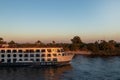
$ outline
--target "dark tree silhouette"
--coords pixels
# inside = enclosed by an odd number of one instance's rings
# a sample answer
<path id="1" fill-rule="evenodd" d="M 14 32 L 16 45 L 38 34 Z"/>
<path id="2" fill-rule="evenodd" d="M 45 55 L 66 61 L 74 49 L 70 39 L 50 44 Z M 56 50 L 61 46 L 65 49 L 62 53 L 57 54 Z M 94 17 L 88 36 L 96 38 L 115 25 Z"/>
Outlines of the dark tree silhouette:
<path id="1" fill-rule="evenodd" d="M 72 44 L 78 44 L 82 43 L 82 42 L 79 36 L 75 36 L 72 40 L 71 38 Z"/>
<path id="2" fill-rule="evenodd" d="M 71 38 L 72 44 L 70 46 L 70 50 L 76 50 L 74 51 L 79 50 L 83 47 L 83 43 L 79 36 L 74 36 L 72 40 Z"/>
<path id="3" fill-rule="evenodd" d="M 15 41 L 11 40 L 8 44 L 9 44 L 9 47 L 16 47 L 16 45 Z"/>
<path id="4" fill-rule="evenodd" d="M 3 39 L 4 38 L 0 37 L 0 41 L 3 41 Z"/>

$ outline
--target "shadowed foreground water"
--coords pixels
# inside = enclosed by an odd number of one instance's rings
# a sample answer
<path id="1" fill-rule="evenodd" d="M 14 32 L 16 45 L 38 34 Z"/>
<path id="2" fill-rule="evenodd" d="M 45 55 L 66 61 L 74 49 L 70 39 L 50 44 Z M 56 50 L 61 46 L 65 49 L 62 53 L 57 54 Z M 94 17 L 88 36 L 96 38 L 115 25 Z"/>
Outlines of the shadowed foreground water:
<path id="1" fill-rule="evenodd" d="M 120 80 L 120 57 L 106 57 L 108 58 L 94 57 L 94 58 L 82 56 L 79 55 L 77 56 L 72 60 L 71 65 L 69 65 L 61 67 L 59 67 L 55 68 L 57 67 L 52 68 L 54 67 L 42 68 L 30 68 L 26 67 L 20 68 L 0 68 L 0 80 Z"/>

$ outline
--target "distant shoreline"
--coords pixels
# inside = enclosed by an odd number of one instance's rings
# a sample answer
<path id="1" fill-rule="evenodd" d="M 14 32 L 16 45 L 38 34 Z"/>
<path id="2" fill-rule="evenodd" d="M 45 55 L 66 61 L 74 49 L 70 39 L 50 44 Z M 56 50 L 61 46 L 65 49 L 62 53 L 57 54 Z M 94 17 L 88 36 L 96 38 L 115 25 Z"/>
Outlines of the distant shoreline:
<path id="1" fill-rule="evenodd" d="M 100 57 L 98 56 L 102 57 L 106 57 L 109 56 L 107 57 L 112 56 L 120 56 L 120 53 L 118 52 L 109 52 L 101 51 L 97 52 L 87 51 L 71 51 L 76 55 L 81 55 L 94 57 Z"/>

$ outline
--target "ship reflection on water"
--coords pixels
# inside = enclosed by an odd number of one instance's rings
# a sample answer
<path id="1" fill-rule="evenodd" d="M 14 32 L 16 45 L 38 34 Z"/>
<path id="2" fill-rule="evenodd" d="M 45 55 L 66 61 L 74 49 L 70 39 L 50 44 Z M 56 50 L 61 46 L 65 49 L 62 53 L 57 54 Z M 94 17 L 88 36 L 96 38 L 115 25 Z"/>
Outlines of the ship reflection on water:
<path id="1" fill-rule="evenodd" d="M 56 67 L 52 67 L 38 68 L 30 68 L 26 67 L 18 68 L 0 68 L 0 79 L 3 80 L 60 80 L 60 77 L 63 73 L 72 69 L 72 66 L 70 65 L 65 65 L 67 66 Z"/>

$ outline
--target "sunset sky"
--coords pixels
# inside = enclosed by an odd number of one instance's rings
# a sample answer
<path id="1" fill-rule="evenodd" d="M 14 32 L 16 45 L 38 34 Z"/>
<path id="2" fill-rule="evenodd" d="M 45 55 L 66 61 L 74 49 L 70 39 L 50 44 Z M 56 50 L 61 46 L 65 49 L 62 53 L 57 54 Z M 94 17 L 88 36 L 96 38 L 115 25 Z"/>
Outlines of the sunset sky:
<path id="1" fill-rule="evenodd" d="M 109 40 L 113 39 L 119 42 L 120 42 L 120 0 L 0 0 L 0 37 L 2 37 L 7 41 L 13 40 L 16 42 L 34 42 L 38 40 L 40 40 L 43 42 L 52 42 L 53 40 L 57 42 L 70 42 L 70 39 L 77 35 L 78 36 L 80 36 L 83 42 L 94 42 L 95 40 L 99 40 L 103 39 L 105 40 Z"/>

